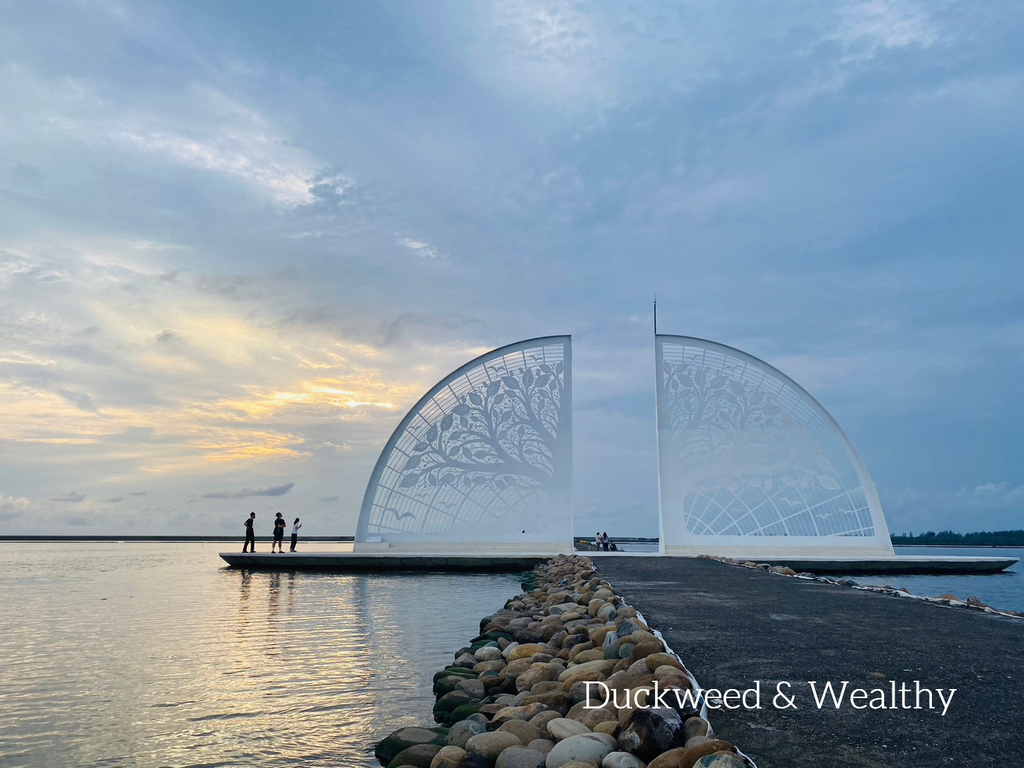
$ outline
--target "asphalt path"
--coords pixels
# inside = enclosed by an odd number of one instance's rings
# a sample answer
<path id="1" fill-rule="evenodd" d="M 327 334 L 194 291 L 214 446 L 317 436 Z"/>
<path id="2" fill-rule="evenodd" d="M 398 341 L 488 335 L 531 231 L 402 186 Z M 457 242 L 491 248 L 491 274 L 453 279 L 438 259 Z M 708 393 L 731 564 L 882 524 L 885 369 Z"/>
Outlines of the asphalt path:
<path id="1" fill-rule="evenodd" d="M 594 559 L 599 570 L 664 636 L 704 688 L 749 690 L 760 681 L 760 702 L 750 693 L 746 702 L 760 707 L 710 711 L 710 719 L 719 737 L 729 739 L 757 761 L 759 768 L 906 766 L 1024 766 L 1024 620 L 997 617 L 977 611 L 888 596 L 699 559 L 603 556 Z M 829 681 L 838 695 L 844 680 L 849 684 L 838 709 L 829 695 L 820 709 L 815 700 Z M 925 694 L 917 699 L 917 687 L 932 690 L 932 709 Z M 849 699 L 854 689 L 866 689 L 867 695 Z M 949 703 L 944 716 L 937 688 Z"/>

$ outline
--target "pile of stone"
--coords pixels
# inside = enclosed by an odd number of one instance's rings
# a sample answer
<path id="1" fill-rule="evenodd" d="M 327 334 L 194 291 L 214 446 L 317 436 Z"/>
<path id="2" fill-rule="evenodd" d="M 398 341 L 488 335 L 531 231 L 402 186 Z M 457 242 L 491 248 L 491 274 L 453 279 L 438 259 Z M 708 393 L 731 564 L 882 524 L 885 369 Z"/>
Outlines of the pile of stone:
<path id="1" fill-rule="evenodd" d="M 709 723 L 686 697 L 662 696 L 656 703 L 652 697 L 659 690 L 698 691 L 695 680 L 633 608 L 625 604 L 584 555 L 557 557 L 532 571 L 523 584 L 526 592 L 508 601 L 503 609 L 481 621 L 480 634 L 455 654 L 454 662 L 434 676 L 434 718 L 443 727 L 399 729 L 378 744 L 375 757 L 388 768 L 746 768 L 752 765 L 730 742 L 716 739 Z"/>

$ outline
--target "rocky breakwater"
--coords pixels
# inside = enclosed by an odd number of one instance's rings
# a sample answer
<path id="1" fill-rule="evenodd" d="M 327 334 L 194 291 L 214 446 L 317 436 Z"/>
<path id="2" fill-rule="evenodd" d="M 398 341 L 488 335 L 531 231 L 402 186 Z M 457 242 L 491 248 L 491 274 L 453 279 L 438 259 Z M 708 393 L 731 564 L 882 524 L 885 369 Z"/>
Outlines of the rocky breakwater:
<path id="1" fill-rule="evenodd" d="M 740 768 L 752 765 L 730 742 L 715 738 L 710 724 L 697 709 L 697 684 L 678 658 L 600 575 L 589 558 L 577 555 L 557 557 L 534 569 L 522 583 L 526 592 L 508 601 L 502 610 L 481 620 L 480 634 L 457 652 L 452 664 L 434 675 L 434 717 L 441 728 L 401 728 L 379 743 L 375 752 L 380 764 L 393 768 Z"/>
<path id="2" fill-rule="evenodd" d="M 1012 618 L 1024 618 L 1024 611 L 996 609 L 986 604 L 974 595 L 963 601 L 955 595 L 948 593 L 935 597 L 914 595 L 906 588 L 894 588 L 890 586 L 875 586 L 861 585 L 849 578 L 834 579 L 808 572 L 797 572 L 790 567 L 746 560 L 739 560 L 722 556 L 698 555 L 700 559 L 713 560 L 734 566 L 761 570 L 776 575 L 814 581 L 897 597 L 908 597 L 926 602 L 957 608 L 971 609 Z"/>

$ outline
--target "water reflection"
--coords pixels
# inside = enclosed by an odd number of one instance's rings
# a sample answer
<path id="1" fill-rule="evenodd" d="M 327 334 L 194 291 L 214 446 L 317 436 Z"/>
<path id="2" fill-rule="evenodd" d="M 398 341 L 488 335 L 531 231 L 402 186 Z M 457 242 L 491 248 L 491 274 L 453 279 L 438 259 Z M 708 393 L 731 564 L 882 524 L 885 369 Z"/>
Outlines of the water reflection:
<path id="1" fill-rule="evenodd" d="M 279 610 L 280 573 L 271 573 L 269 576 L 269 585 L 268 592 L 269 596 L 268 607 L 269 628 L 273 631 L 277 631 L 277 622 Z"/>
<path id="2" fill-rule="evenodd" d="M 431 676 L 476 631 L 478 618 L 499 608 L 519 587 L 512 576 L 362 576 L 258 573 L 220 569 L 216 545 L 19 544 L 6 550 L 8 567 L 0 577 L 0 592 L 20 610 L 6 612 L 0 650 L 7 676 L 0 693 L 0 765 L 312 765 L 372 766 L 371 742 L 397 727 L 430 722 Z"/>

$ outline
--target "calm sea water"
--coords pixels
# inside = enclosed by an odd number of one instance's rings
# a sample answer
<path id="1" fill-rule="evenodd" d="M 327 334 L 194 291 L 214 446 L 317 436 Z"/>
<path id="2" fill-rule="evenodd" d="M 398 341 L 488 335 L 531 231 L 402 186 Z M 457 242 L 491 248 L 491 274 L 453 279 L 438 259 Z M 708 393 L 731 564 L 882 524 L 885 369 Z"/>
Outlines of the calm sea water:
<path id="1" fill-rule="evenodd" d="M 849 576 L 859 584 L 880 586 L 905 587 L 914 595 L 935 596 L 951 593 L 963 600 L 973 595 L 995 608 L 1024 611 L 1024 565 L 1019 562 L 1007 571 L 999 574 L 982 575 L 890 576 Z M 895 547 L 897 555 L 941 556 L 1015 557 L 1024 562 L 1024 548 L 983 548 Z"/>
<path id="2" fill-rule="evenodd" d="M 248 573 L 224 569 L 217 553 L 225 544 L 16 544 L 1 545 L 0 600 L 4 625 L 0 635 L 0 766 L 294 766 L 374 766 L 372 743 L 398 727 L 430 723 L 431 677 L 476 630 L 480 619 L 520 590 L 513 575 L 448 575 L 368 576 Z M 1019 564 L 1003 575 L 854 577 L 862 584 L 889 584 L 922 595 L 974 595 L 996 607 L 1024 610 L 1024 568 Z M 898 548 L 899 554 L 1004 555 L 1024 558 L 1024 550 Z M 328 550 L 338 545 L 306 544 L 305 550 Z"/>
<path id="3" fill-rule="evenodd" d="M 498 609 L 520 589 L 515 575 L 417 575 L 369 576 L 248 573 L 223 569 L 217 554 L 225 544 L 16 544 L 2 544 L 0 660 L 0 766 L 374 766 L 372 743 L 398 727 L 431 723 L 431 677 L 477 631 L 480 618 Z"/>

